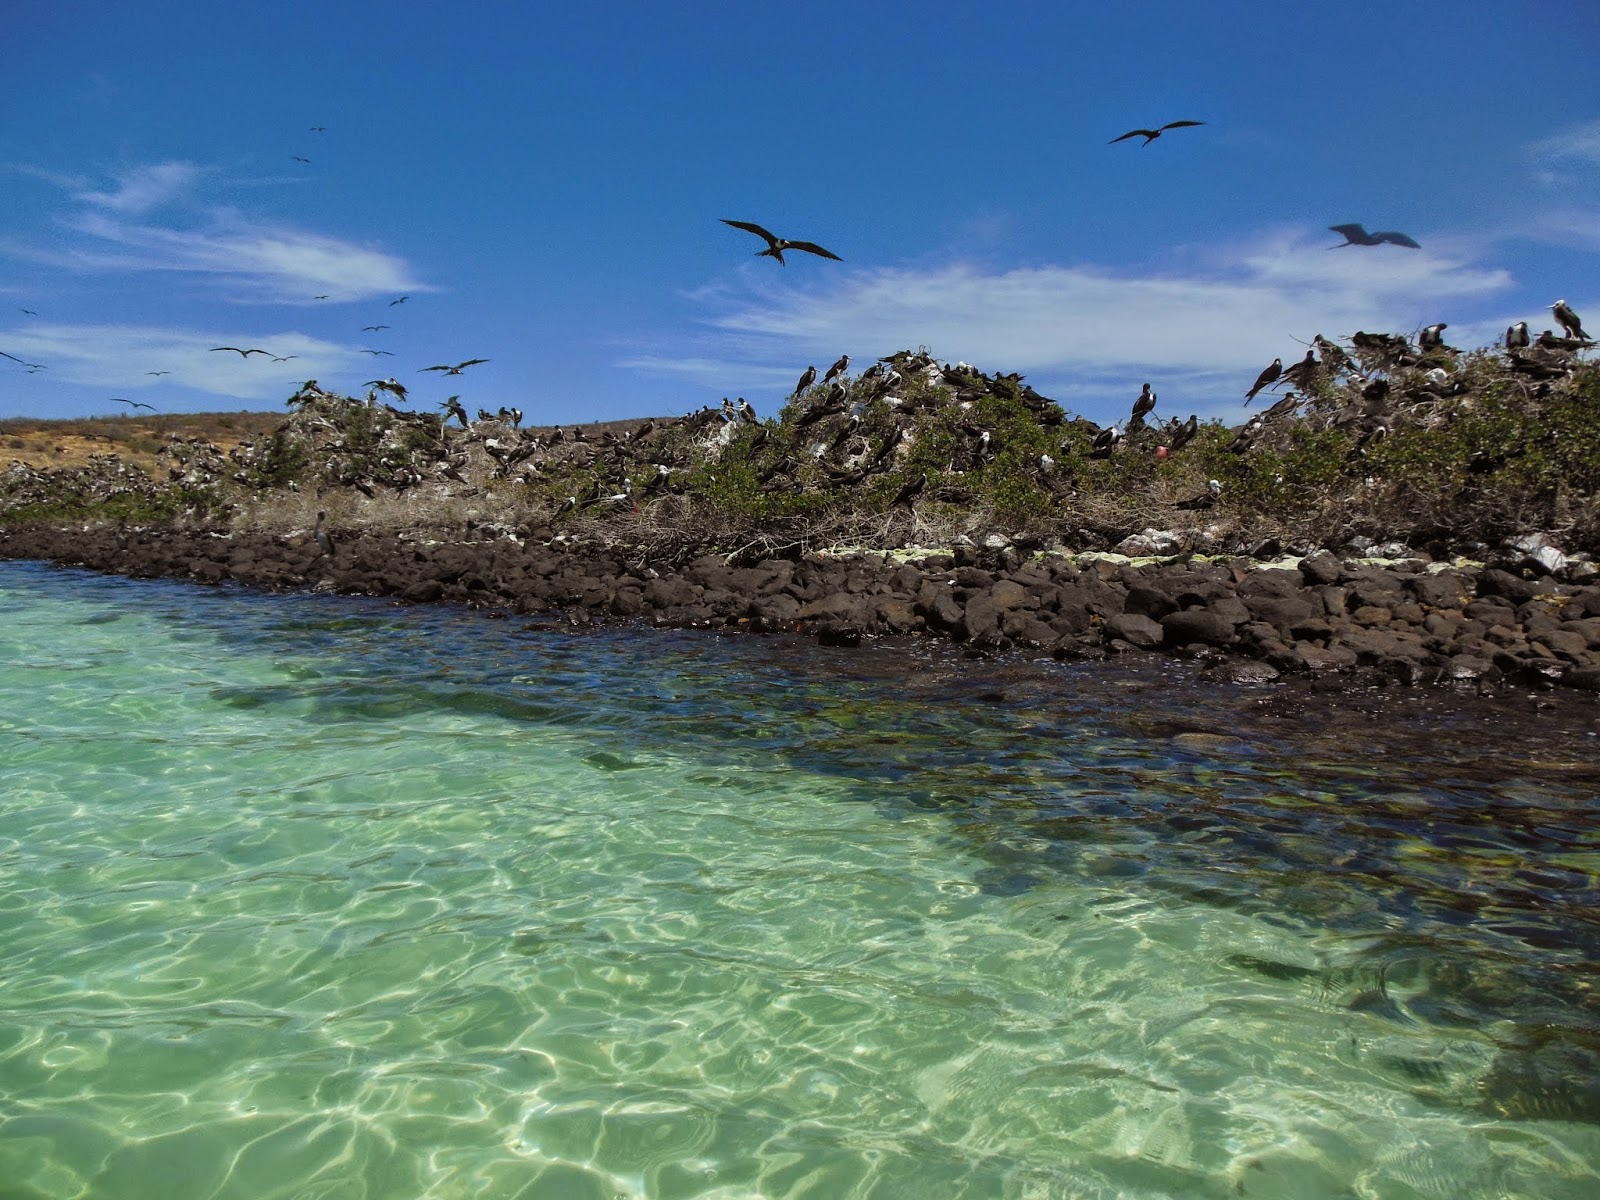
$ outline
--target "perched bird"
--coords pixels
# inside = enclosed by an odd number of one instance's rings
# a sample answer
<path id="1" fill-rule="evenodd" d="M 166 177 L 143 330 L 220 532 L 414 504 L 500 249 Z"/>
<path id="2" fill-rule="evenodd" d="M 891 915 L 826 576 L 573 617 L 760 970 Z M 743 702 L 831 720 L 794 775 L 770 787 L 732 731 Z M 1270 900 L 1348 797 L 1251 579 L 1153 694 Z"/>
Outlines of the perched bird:
<path id="1" fill-rule="evenodd" d="M 1567 337 L 1588 340 L 1588 336 L 1583 330 L 1579 316 L 1569 307 L 1564 299 L 1560 299 L 1551 306 L 1552 312 L 1558 322 L 1562 327 Z"/>
<path id="2" fill-rule="evenodd" d="M 1348 223 L 1329 227 L 1330 231 L 1341 234 L 1347 240 L 1331 248 L 1341 248 L 1348 245 L 1371 246 L 1388 243 L 1411 248 L 1420 248 L 1420 244 L 1406 234 L 1395 231 L 1384 231 L 1368 233 L 1360 223 Z"/>
<path id="3" fill-rule="evenodd" d="M 469 427 L 469 420 L 466 410 L 461 404 L 458 396 L 451 396 L 439 406 L 445 411 L 447 415 L 456 417 L 463 428 Z"/>
<path id="4" fill-rule="evenodd" d="M 1246 405 L 1264 388 L 1276 381 L 1282 373 L 1282 365 L 1281 358 L 1275 358 L 1273 362 L 1261 372 L 1251 389 L 1246 393 L 1245 400 Z"/>
<path id="5" fill-rule="evenodd" d="M 1115 424 L 1100 431 L 1092 440 L 1090 457 L 1100 459 L 1109 458 L 1115 448 L 1123 439 L 1123 433 Z"/>
<path id="6" fill-rule="evenodd" d="M 1530 340 L 1527 323 L 1524 321 L 1515 323 L 1507 329 L 1505 337 L 1505 345 L 1507 349 L 1526 349 L 1530 344 Z"/>
<path id="7" fill-rule="evenodd" d="M 242 358 L 248 358 L 249 355 L 258 353 L 270 356 L 270 352 L 263 350 L 254 348 L 244 349 L 228 346 L 211 348 L 211 352 L 228 351 L 240 353 Z"/>
<path id="8" fill-rule="evenodd" d="M 1200 126 L 1205 122 L 1186 120 L 1180 120 L 1168 123 L 1156 129 L 1138 129 L 1132 130 L 1111 140 L 1108 144 L 1114 144 L 1136 136 L 1142 136 L 1145 140 L 1141 145 L 1148 145 L 1154 140 L 1160 137 L 1163 132 L 1170 129 Z"/>
<path id="9" fill-rule="evenodd" d="M 836 377 L 842 375 L 847 369 L 850 361 L 849 354 L 844 354 L 829 368 L 823 379 L 824 383 L 830 382 Z"/>
<path id="10" fill-rule="evenodd" d="M 323 524 L 326 514 L 319 511 L 313 535 L 322 555 L 332 558 L 335 554 L 335 547 L 330 535 L 323 528 Z"/>
<path id="11" fill-rule="evenodd" d="M 842 261 L 839 256 L 814 243 L 802 241 L 792 241 L 778 237 L 757 224 L 727 219 L 722 219 L 723 223 L 754 234 L 764 239 L 768 244 L 767 248 L 756 255 L 774 257 L 780 264 L 784 265 L 783 253 L 787 250 L 799 250 L 837 261 Z"/>
<path id="12" fill-rule="evenodd" d="M 1141 395 L 1135 400 L 1132 411 L 1132 420 L 1141 420 L 1155 409 L 1158 396 L 1152 391 L 1150 383 L 1146 382 L 1142 386 Z"/>
<path id="13" fill-rule="evenodd" d="M 1444 349 L 1444 344 L 1442 335 L 1448 324 L 1440 322 L 1423 328 L 1418 335 L 1418 346 L 1422 349 Z"/>
<path id="14" fill-rule="evenodd" d="M 137 402 L 122 398 L 111 398 L 111 402 L 119 402 L 129 405 L 134 409 L 144 409 L 155 412 L 154 406 L 145 403 Z"/>
<path id="15" fill-rule="evenodd" d="M 1319 365 L 1316 359 L 1314 349 L 1308 349 L 1303 359 L 1281 372 L 1280 382 L 1284 384 L 1294 383 L 1304 387 L 1308 378 Z"/>
<path id="16" fill-rule="evenodd" d="M 790 395 L 797 395 L 804 391 L 816 381 L 817 373 L 815 366 L 808 366 L 808 367 L 801 377 L 794 392 Z"/>
<path id="17" fill-rule="evenodd" d="M 437 365 L 422 369 L 422 372 L 435 371 L 441 371 L 448 375 L 460 375 L 466 367 L 491 361 L 485 358 L 476 358 L 462 362 L 453 366 L 445 365 Z"/>
<path id="18" fill-rule="evenodd" d="M 891 501 L 890 507 L 897 507 L 903 505 L 909 506 L 916 496 L 923 491 L 927 483 L 927 477 L 926 472 L 922 472 L 914 479 L 902 486 Z"/>
<path id="19" fill-rule="evenodd" d="M 1199 510 L 1211 508 L 1215 505 L 1220 497 L 1222 486 L 1219 480 L 1209 479 L 1206 491 L 1194 497 L 1179 501 L 1174 504 L 1175 508 L 1185 510 Z"/>
<path id="20" fill-rule="evenodd" d="M 736 406 L 739 417 L 745 422 L 753 424 L 758 423 L 758 417 L 752 405 L 744 397 L 739 397 Z"/>

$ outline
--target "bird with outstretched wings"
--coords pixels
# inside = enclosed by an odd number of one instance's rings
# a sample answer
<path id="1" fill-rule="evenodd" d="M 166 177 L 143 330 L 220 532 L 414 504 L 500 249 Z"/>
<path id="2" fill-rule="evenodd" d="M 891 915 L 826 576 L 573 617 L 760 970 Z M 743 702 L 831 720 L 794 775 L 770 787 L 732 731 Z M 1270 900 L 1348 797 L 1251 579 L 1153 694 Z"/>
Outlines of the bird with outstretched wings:
<path id="1" fill-rule="evenodd" d="M 764 239 L 768 244 L 767 248 L 756 254 L 775 258 L 782 265 L 786 264 L 782 254 L 788 250 L 798 250 L 837 261 L 842 261 L 839 256 L 815 243 L 804 241 L 796 241 L 780 238 L 757 224 L 729 219 L 722 219 L 723 223 L 751 233 Z"/>
<path id="2" fill-rule="evenodd" d="M 1178 128 L 1201 126 L 1205 122 L 1189 120 L 1178 120 L 1166 124 L 1156 129 L 1138 129 L 1132 130 L 1111 140 L 1108 144 L 1114 144 L 1141 135 L 1145 140 L 1141 145 L 1147 145 L 1161 136 L 1165 131 Z"/>
<path id="3" fill-rule="evenodd" d="M 1396 231 L 1383 231 L 1368 233 L 1360 223 L 1347 223 L 1329 227 L 1330 231 L 1341 234 L 1347 240 L 1331 248 L 1340 248 L 1348 245 L 1371 246 L 1388 243 L 1410 248 L 1420 248 L 1420 244 L 1406 234 Z"/>

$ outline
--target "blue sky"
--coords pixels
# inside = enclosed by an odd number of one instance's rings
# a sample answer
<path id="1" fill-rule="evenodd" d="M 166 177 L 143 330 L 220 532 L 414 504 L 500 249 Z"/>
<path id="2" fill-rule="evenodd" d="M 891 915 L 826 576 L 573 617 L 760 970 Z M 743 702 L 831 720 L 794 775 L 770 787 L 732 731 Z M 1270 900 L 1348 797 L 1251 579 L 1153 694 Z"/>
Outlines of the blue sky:
<path id="1" fill-rule="evenodd" d="M 810 4 L 276 3 L 243 6 L 0 0 L 0 350 L 45 369 L 0 360 L 0 418 L 117 412 L 116 395 L 172 411 L 279 407 L 303 379 L 343 392 L 392 375 L 427 409 L 458 392 L 469 408 L 516 405 L 536 424 L 679 413 L 738 394 L 772 414 L 804 368 L 849 352 L 857 368 L 902 347 L 1025 376 L 1070 409 L 1103 421 L 1124 414 L 1146 379 L 1162 398 L 1156 415 L 1239 416 L 1245 388 L 1272 358 L 1296 359 L 1310 338 L 1448 322 L 1453 345 L 1487 345 L 1518 318 L 1541 330 L 1557 297 L 1600 317 L 1600 8 L 1567 3 L 1343 4 Z M 790 252 L 787 266 L 753 256 L 762 243 L 718 219 L 743 219 L 833 249 L 842 263 Z M 1423 246 L 1332 249 L 1331 223 L 1406 231 Z M 1205 125 L 1108 146 L 1120 132 L 1183 118 Z M 476 357 L 491 360 L 448 379 L 420 368 Z M 210 352 L 217 344 L 265 348 L 287 361 Z"/>

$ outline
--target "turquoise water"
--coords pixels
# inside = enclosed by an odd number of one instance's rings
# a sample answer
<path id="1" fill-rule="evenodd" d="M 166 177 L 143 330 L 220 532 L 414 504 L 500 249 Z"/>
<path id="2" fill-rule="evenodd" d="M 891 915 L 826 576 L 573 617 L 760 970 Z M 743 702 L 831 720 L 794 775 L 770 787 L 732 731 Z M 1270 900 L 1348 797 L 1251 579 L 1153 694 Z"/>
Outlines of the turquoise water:
<path id="1" fill-rule="evenodd" d="M 835 652 L 789 639 L 613 631 L 578 635 L 475 614 L 320 596 L 270 596 L 0 564 L 0 1198 L 269 1197 L 1591 1197 L 1600 1193 L 1600 890 L 1594 714 L 1453 706 L 1417 695 L 1344 699 L 1207 687 L 1180 664 L 978 666 L 924 648 Z"/>

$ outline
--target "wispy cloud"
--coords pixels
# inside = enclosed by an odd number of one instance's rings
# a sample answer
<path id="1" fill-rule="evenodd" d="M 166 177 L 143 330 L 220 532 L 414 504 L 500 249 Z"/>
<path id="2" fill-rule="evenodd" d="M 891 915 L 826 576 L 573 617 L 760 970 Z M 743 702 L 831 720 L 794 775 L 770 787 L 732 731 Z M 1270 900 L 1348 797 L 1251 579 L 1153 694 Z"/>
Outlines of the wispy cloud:
<path id="1" fill-rule="evenodd" d="M 1097 390 L 1117 379 L 1168 378 L 1215 403 L 1236 403 L 1244 388 L 1233 384 L 1294 347 L 1286 339 L 1346 335 L 1357 329 L 1410 330 L 1448 314 L 1449 304 L 1478 301 L 1512 286 L 1504 269 L 1479 267 L 1443 250 L 1388 247 L 1329 250 L 1329 240 L 1290 231 L 1272 231 L 1244 244 L 1184 253 L 1184 266 L 1131 270 L 1092 265 L 1030 267 L 995 271 L 960 262 L 923 270 L 887 269 L 851 273 L 832 286 L 799 289 L 766 280 L 734 291 L 703 290 L 697 297 L 710 308 L 707 360 L 732 358 L 772 363 L 780 354 L 789 367 L 846 350 L 863 357 L 926 344 L 939 356 L 1002 370 L 1015 369 Z"/>
<path id="2" fill-rule="evenodd" d="M 117 176 L 115 187 L 99 191 L 40 170 L 24 171 L 62 186 L 80 206 L 57 221 L 70 237 L 39 245 L 10 239 L 0 242 L 0 253 L 68 270 L 99 273 L 178 272 L 214 277 L 227 287 L 227 298 L 237 303 L 310 303 L 316 295 L 342 302 L 398 292 L 427 292 L 428 286 L 412 276 L 404 259 L 379 249 L 281 224 L 259 220 L 233 208 L 196 205 L 194 187 L 206 171 L 192 163 L 170 162 L 133 169 Z"/>
<path id="3" fill-rule="evenodd" d="M 1552 135 L 1529 144 L 1528 151 L 1535 160 L 1544 163 L 1567 161 L 1578 161 L 1600 166 L 1600 118 L 1571 126 Z"/>
<path id="4" fill-rule="evenodd" d="M 50 380 L 107 389 L 112 394 L 124 395 L 149 388 L 178 386 L 237 400 L 281 402 L 306 378 L 349 378 L 369 368 L 357 350 L 291 331 L 274 333 L 204 332 L 145 326 L 30 323 L 2 334 L 7 352 L 46 366 Z M 273 362 L 263 356 L 213 352 L 212 346 L 260 347 L 288 361 Z"/>
<path id="5" fill-rule="evenodd" d="M 178 161 L 142 166 L 116 175 L 116 188 L 108 191 L 79 190 L 74 193 L 75 199 L 95 207 L 120 213 L 140 215 L 185 196 L 202 172 L 194 163 Z"/>

